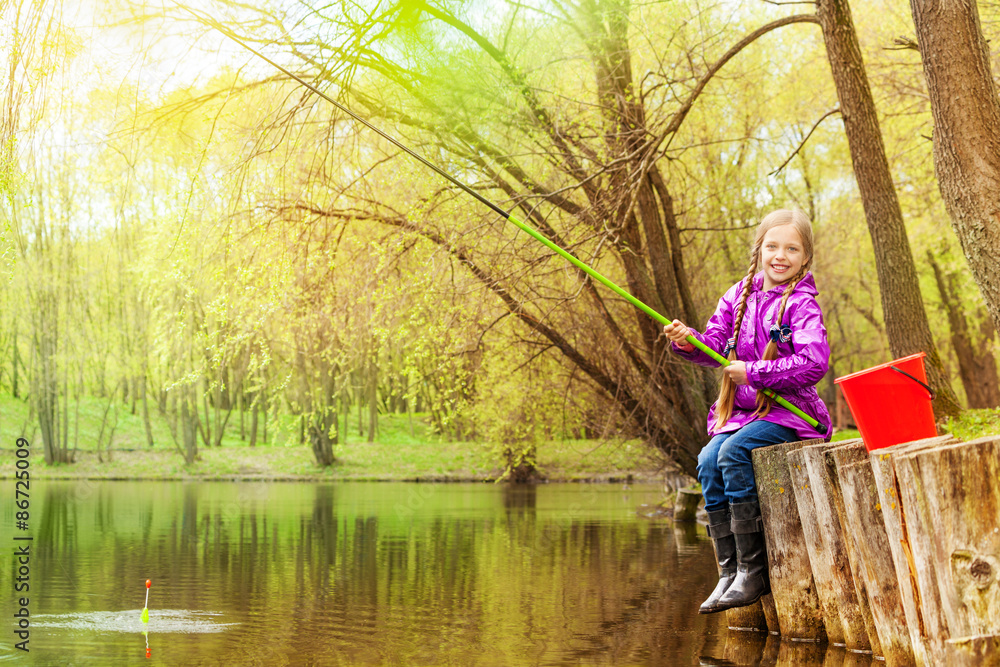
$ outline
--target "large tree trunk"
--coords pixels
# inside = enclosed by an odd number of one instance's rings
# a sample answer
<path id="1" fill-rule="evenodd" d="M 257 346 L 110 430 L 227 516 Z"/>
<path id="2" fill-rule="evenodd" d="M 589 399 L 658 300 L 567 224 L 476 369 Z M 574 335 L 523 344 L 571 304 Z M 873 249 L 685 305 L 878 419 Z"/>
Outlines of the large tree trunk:
<path id="1" fill-rule="evenodd" d="M 976 1 L 971 0 L 911 0 L 911 7 L 934 120 L 933 150 L 937 179 L 943 199 L 976 281 L 983 295 L 995 327 L 1000 330 L 1000 168 L 1000 97 L 992 77 L 988 47 L 981 30 Z"/>
<path id="2" fill-rule="evenodd" d="M 853 165 L 874 249 L 884 318 L 891 352 L 896 358 L 925 351 L 928 382 L 937 392 L 934 408 L 935 418 L 957 415 L 961 410 L 954 392 L 948 382 L 933 340 L 920 292 L 917 273 L 885 151 L 874 102 L 868 82 L 848 0 L 819 0 L 817 14 L 823 33 L 832 74 L 836 88 Z"/>
<path id="3" fill-rule="evenodd" d="M 947 280 L 932 253 L 928 251 L 928 260 L 932 267 L 944 308 L 947 312 L 951 336 L 951 342 L 958 360 L 960 376 L 966 393 L 967 407 L 975 409 L 1000 407 L 1000 385 L 993 349 L 995 333 L 988 318 L 983 321 L 978 340 L 974 340 L 969 327 L 965 312 L 961 308 L 954 274 L 947 276 Z"/>

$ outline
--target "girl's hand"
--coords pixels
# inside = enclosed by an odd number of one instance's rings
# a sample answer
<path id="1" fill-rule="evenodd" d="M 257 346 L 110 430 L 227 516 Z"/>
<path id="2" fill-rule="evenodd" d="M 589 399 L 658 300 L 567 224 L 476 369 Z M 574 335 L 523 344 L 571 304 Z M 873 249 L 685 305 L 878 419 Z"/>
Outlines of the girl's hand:
<path id="1" fill-rule="evenodd" d="M 736 360 L 736 361 L 729 362 L 731 363 L 723 369 L 723 372 L 732 379 L 735 384 L 740 385 L 747 385 L 748 383 L 746 365 L 743 361 Z"/>
<path id="2" fill-rule="evenodd" d="M 675 319 L 664 327 L 664 334 L 674 343 L 681 347 L 691 347 L 689 343 L 685 340 L 691 333 L 690 329 L 680 321 Z"/>

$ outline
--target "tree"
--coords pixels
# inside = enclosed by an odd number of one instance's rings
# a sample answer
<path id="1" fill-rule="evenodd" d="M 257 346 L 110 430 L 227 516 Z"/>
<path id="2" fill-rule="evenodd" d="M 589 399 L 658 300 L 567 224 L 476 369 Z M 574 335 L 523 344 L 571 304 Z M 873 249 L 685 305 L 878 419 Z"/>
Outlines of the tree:
<path id="1" fill-rule="evenodd" d="M 1000 407 L 1000 384 L 993 348 L 996 332 L 987 314 L 981 308 L 975 319 L 979 322 L 978 331 L 972 330 L 963 307 L 955 273 L 946 274 L 935 257 L 928 249 L 927 258 L 933 270 L 944 310 L 947 314 L 953 348 L 957 357 L 960 378 L 965 388 L 967 407 L 975 409 Z"/>
<path id="2" fill-rule="evenodd" d="M 658 311 L 698 322 L 675 203 L 683 194 L 673 190 L 668 153 L 686 148 L 677 138 L 694 105 L 715 75 L 743 49 L 777 28 L 814 19 L 801 16 L 784 17 L 752 30 L 728 48 L 678 39 L 676 62 L 664 64 L 648 80 L 637 80 L 632 63 L 630 4 L 616 0 L 591 0 L 578 4 L 556 2 L 536 20 L 522 18 L 523 7 L 511 2 L 504 17 L 487 32 L 446 4 L 406 3 L 374 16 L 338 7 L 327 15 L 316 14 L 315 34 L 291 36 L 304 30 L 285 25 L 277 14 L 259 15 L 257 20 L 270 23 L 309 78 L 349 90 L 350 104 L 372 118 L 396 123 L 417 147 L 477 179 L 473 186 L 500 196 L 542 234 L 622 282 L 637 297 Z M 642 436 L 692 473 L 704 436 L 704 415 L 715 390 L 711 375 L 671 360 L 657 322 L 599 290 L 583 272 L 568 272 L 560 259 L 468 206 L 449 190 L 438 190 L 415 205 L 394 207 L 381 187 L 376 194 L 354 186 L 358 178 L 340 179 L 330 157 L 308 175 L 309 198 L 297 194 L 284 206 L 290 213 L 358 225 L 374 220 L 453 256 L 528 333 L 525 344 L 554 347 L 616 414 L 626 431 Z M 511 31 L 541 32 L 548 44 L 560 44 L 566 53 L 548 54 L 550 69 L 559 69 L 560 60 L 586 62 L 590 79 L 581 86 L 575 77 L 547 79 L 532 59 L 540 55 L 512 45 Z M 305 93 L 292 112 L 315 114 L 314 101 Z M 322 145 L 334 145 L 338 123 L 332 123 Z M 269 41 L 264 29 L 240 38 Z M 393 164 L 395 180 L 410 169 Z M 379 180 L 371 167 L 365 183 Z M 456 230 L 456 221 L 470 221 Z"/>
<path id="3" fill-rule="evenodd" d="M 940 190 L 952 223 L 996 329 L 1000 330 L 1000 199 L 996 196 L 1000 189 L 1000 96 L 991 73 L 990 52 L 982 32 L 977 4 L 974 0 L 911 0 L 910 4 L 934 122 L 933 141 L 935 170 Z"/>
<path id="4" fill-rule="evenodd" d="M 928 381 L 937 393 L 933 411 L 938 419 L 957 414 L 962 410 L 949 383 L 932 337 L 920 291 L 917 272 L 886 154 L 875 105 L 869 86 L 848 0 L 820 0 L 817 5 L 817 19 L 823 31 L 831 71 L 836 88 L 857 182 L 874 248 L 886 330 L 892 355 L 900 357 L 923 351 L 927 354 L 926 362 Z"/>

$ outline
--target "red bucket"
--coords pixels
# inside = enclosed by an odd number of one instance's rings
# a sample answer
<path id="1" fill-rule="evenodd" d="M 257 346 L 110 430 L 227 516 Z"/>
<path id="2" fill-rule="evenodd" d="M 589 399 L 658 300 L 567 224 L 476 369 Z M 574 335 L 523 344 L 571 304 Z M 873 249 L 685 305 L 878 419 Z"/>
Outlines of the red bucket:
<path id="1" fill-rule="evenodd" d="M 923 360 L 925 352 L 918 353 L 836 379 L 834 383 L 839 384 L 868 451 L 879 449 L 897 444 L 936 436 L 937 432 L 931 403 L 934 397 L 933 391 L 927 386 Z"/>

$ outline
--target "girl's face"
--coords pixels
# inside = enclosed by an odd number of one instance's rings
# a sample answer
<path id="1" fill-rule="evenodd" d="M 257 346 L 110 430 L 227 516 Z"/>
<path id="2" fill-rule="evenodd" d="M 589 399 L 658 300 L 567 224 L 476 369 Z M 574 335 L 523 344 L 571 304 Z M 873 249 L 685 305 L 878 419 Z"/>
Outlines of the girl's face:
<path id="1" fill-rule="evenodd" d="M 768 290 L 774 287 L 785 283 L 794 277 L 809 258 L 804 254 L 802 237 L 793 224 L 785 224 L 774 227 L 766 232 L 761 247 L 761 260 L 764 271 L 764 289 Z"/>

